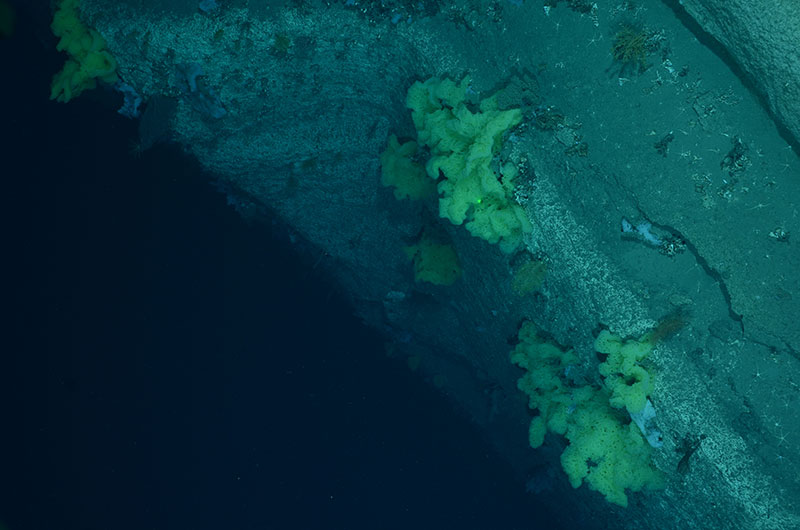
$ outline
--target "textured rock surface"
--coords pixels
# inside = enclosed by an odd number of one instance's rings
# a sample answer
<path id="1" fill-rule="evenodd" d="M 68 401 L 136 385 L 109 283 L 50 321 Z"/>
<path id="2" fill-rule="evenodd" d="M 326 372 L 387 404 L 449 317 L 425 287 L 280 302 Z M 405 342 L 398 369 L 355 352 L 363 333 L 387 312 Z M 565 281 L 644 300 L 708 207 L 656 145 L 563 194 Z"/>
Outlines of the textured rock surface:
<path id="1" fill-rule="evenodd" d="M 800 45 L 800 4 L 791 1 L 745 0 L 681 0 L 680 4 L 697 22 L 707 32 L 723 45 L 735 62 L 741 67 L 777 118 L 790 132 L 796 141 L 800 139 Z"/>

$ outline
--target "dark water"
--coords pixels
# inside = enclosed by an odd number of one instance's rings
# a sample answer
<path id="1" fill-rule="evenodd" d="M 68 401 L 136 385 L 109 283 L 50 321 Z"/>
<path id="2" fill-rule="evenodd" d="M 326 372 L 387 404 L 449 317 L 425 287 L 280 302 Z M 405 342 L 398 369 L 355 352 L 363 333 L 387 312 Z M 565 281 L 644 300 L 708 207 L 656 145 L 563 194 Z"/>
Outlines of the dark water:
<path id="1" fill-rule="evenodd" d="M 382 338 L 359 324 L 330 284 L 311 267 L 313 256 L 300 259 L 280 232 L 244 223 L 197 165 L 171 146 L 159 146 L 135 160 L 128 151 L 135 138 L 135 124 L 115 113 L 116 96 L 98 89 L 64 105 L 48 101 L 50 78 L 63 61 L 44 29 L 23 18 L 14 38 L 0 42 L 3 67 L 3 209 L 5 280 L 2 370 L 3 441 L 0 501 L 0 518 L 11 529 L 316 528 L 532 528 L 542 515 L 511 477 L 507 463 L 492 453 L 478 432 L 402 364 L 384 357 Z"/>

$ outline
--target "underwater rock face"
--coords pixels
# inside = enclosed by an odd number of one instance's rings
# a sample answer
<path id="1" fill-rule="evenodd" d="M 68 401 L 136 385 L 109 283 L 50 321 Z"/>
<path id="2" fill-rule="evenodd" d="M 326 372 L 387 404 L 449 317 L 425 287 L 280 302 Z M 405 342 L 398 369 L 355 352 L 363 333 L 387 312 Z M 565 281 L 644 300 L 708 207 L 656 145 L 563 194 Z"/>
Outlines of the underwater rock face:
<path id="1" fill-rule="evenodd" d="M 682 0 L 680 3 L 688 14 L 707 32 L 723 45 L 763 98 L 764 102 L 782 125 L 787 128 L 796 141 L 800 136 L 800 86 L 796 81 L 800 68 L 800 57 L 797 53 L 797 36 L 800 32 L 800 9 L 796 4 L 775 2 L 763 0 Z"/>
<path id="2" fill-rule="evenodd" d="M 787 456 L 799 442 L 774 421 L 778 414 L 791 414 L 800 399 L 787 376 L 800 360 L 800 330 L 796 327 L 799 258 L 789 238 L 798 169 L 762 108 L 717 57 L 707 52 L 681 24 L 694 25 L 690 16 L 670 17 L 666 6 L 678 1 L 652 2 L 641 15 L 643 25 L 671 43 L 626 67 L 614 64 L 612 41 L 618 15 L 610 4 L 585 12 L 572 8 L 580 2 L 510 3 L 525 10 L 486 11 L 463 6 L 480 2 L 454 2 L 450 12 L 401 19 L 376 7 L 363 11 L 343 2 L 293 2 L 294 9 L 225 7 L 212 17 L 197 11 L 197 2 L 181 12 L 173 2 L 168 16 L 138 7 L 156 0 L 118 0 L 111 11 L 107 0 L 83 0 L 84 12 L 107 37 L 127 81 L 150 100 L 142 118 L 143 146 L 163 137 L 173 138 L 217 178 L 243 216 L 287 226 L 290 240 L 334 279 L 362 319 L 395 339 L 390 348 L 449 395 L 479 424 L 520 474 L 545 477 L 529 489 L 564 494 L 560 512 L 567 522 L 586 527 L 602 508 L 564 509 L 565 504 L 587 489 L 573 491 L 557 467 L 544 468 L 519 431 L 529 414 L 515 384 L 519 374 L 508 361 L 508 338 L 516 335 L 521 317 L 539 318 L 553 337 L 594 360 L 593 333 L 599 324 L 628 336 L 641 336 L 672 308 L 692 307 L 692 325 L 658 352 L 659 380 L 653 403 L 666 439 L 657 464 L 683 484 L 631 503 L 624 516 L 627 526 L 641 528 L 768 528 L 755 523 L 769 513 L 770 528 L 800 528 L 791 504 L 763 494 L 792 498 L 795 479 Z M 421 205 L 397 201 L 381 183 L 380 158 L 390 134 L 408 138 L 416 134 L 405 96 L 413 82 L 437 75 L 459 78 L 468 71 L 475 81 L 475 95 L 488 94 L 519 76 L 506 107 L 529 106 L 528 126 L 506 139 L 524 173 L 518 195 L 536 221 L 528 252 L 510 260 L 453 224 Z M 687 0 L 687 11 L 726 47 L 774 112 L 795 135 L 794 85 L 784 86 L 795 69 L 788 39 L 794 18 L 772 6 L 764 13 L 741 1 Z M 414 281 L 412 264 L 402 249 L 433 223 L 454 241 L 465 274 L 440 291 Z M 198 102 L 177 65 L 202 64 L 198 85 L 209 97 Z M 695 454 L 695 440 L 705 433 L 714 433 Z"/>

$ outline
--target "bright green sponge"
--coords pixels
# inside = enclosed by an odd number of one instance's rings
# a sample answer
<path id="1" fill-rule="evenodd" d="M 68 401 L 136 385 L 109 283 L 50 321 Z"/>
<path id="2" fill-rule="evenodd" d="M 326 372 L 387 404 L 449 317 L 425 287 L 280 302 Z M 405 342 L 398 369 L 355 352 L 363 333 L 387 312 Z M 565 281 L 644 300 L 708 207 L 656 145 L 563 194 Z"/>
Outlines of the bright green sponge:
<path id="1" fill-rule="evenodd" d="M 405 248 L 407 257 L 414 262 L 415 281 L 425 282 L 437 285 L 450 286 L 460 277 L 462 272 L 457 254 L 453 246 L 434 237 L 429 230 L 425 230 L 419 239 L 415 244 Z"/>
<path id="2" fill-rule="evenodd" d="M 66 102 L 79 95 L 85 90 L 95 88 L 97 79 L 111 84 L 118 80 L 116 72 L 117 62 L 106 48 L 106 41 L 96 30 L 87 27 L 80 19 L 79 12 L 80 0 L 60 0 L 50 28 L 59 40 L 56 49 L 68 53 L 68 58 L 62 70 L 53 77 L 50 98 L 62 102 Z"/>
<path id="3" fill-rule="evenodd" d="M 417 129 L 419 143 L 428 147 L 431 154 L 426 166 L 427 174 L 435 180 L 445 177 L 438 185 L 440 216 L 449 219 L 454 225 L 466 222 L 466 228 L 475 236 L 500 245 L 501 250 L 510 254 L 521 245 L 523 235 L 532 229 L 523 208 L 513 201 L 514 180 L 518 172 L 513 164 L 497 165 L 493 161 L 499 152 L 503 135 L 522 121 L 521 109 L 499 110 L 494 97 L 482 100 L 476 113 L 467 107 L 467 91 L 470 81 L 467 77 L 457 84 L 449 79 L 432 78 L 424 82 L 416 82 L 409 88 L 406 105 L 412 110 L 412 118 Z"/>
<path id="4" fill-rule="evenodd" d="M 641 340 L 624 340 L 604 329 L 595 340 L 595 350 L 607 356 L 606 360 L 599 365 L 599 370 L 604 379 L 604 384 L 611 393 L 610 404 L 616 408 L 625 408 L 629 414 L 635 414 L 641 412 L 644 408 L 648 397 L 653 391 L 655 387 L 655 375 L 639 363 L 652 351 L 654 344 L 646 337 Z"/>
<path id="5" fill-rule="evenodd" d="M 485 98 L 474 111 L 467 104 L 468 77 L 457 83 L 447 78 L 432 78 L 422 82 L 415 82 L 408 90 L 406 105 L 412 112 L 412 117 L 417 133 L 417 141 L 412 147 L 405 143 L 401 148 L 416 152 L 417 145 L 426 147 L 430 154 L 424 169 L 432 183 L 437 183 L 439 198 L 439 215 L 457 225 L 465 224 L 471 234 L 499 246 L 506 254 L 515 251 L 522 243 L 523 235 L 531 231 L 532 227 L 523 209 L 513 198 L 514 181 L 518 173 L 514 164 L 497 162 L 504 134 L 522 121 L 521 109 L 499 110 L 494 97 Z M 416 178 L 419 172 L 405 164 L 393 168 L 385 162 L 394 162 L 395 156 L 385 154 L 397 152 L 396 139 L 391 139 L 383 157 L 383 181 L 396 187 L 395 193 L 410 196 L 420 187 Z M 404 171 L 402 176 L 392 175 L 399 170 Z M 396 182 L 404 183 L 405 187 L 396 186 Z"/>
<path id="6" fill-rule="evenodd" d="M 664 487 L 664 478 L 651 462 L 652 450 L 629 415 L 620 410 L 628 402 L 618 394 L 618 390 L 607 386 L 577 385 L 568 376 L 578 362 L 577 354 L 540 337 L 532 323 L 526 322 L 519 331 L 519 342 L 511 355 L 512 362 L 527 370 L 518 382 L 518 387 L 529 396 L 529 407 L 538 411 L 529 426 L 529 444 L 535 448 L 541 446 L 548 431 L 564 436 L 570 442 L 561 456 L 561 463 L 571 485 L 576 488 L 585 482 L 591 489 L 600 493 L 610 502 L 625 507 L 628 503 L 626 490 L 659 489 Z M 610 334 L 601 334 L 596 344 L 618 352 L 623 364 L 638 357 L 644 349 L 634 346 L 638 341 L 624 342 Z M 630 346 L 624 355 L 620 354 L 626 344 Z"/>
<path id="7" fill-rule="evenodd" d="M 401 200 L 407 198 L 415 200 L 419 200 L 435 194 L 435 183 L 427 175 L 424 168 L 413 159 L 417 155 L 418 147 L 417 142 L 409 141 L 400 144 L 395 134 L 391 134 L 389 139 L 387 147 L 380 157 L 382 172 L 381 182 L 385 186 L 390 186 L 394 188 L 395 199 Z"/>

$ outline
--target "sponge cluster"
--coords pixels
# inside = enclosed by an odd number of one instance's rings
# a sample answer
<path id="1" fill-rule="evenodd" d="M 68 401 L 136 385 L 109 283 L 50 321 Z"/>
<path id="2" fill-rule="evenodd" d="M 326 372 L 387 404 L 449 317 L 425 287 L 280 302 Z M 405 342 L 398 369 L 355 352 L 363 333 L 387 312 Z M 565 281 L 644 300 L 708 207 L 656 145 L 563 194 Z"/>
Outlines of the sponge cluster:
<path id="1" fill-rule="evenodd" d="M 106 48 L 106 41 L 96 30 L 89 28 L 80 20 L 79 11 L 80 0 L 60 0 L 50 28 L 59 40 L 56 49 L 68 53 L 68 58 L 62 70 L 53 77 L 50 98 L 62 102 L 66 102 L 79 95 L 85 90 L 96 88 L 97 78 L 108 83 L 115 83 L 118 79 L 116 72 L 117 62 Z"/>
<path id="2" fill-rule="evenodd" d="M 651 463 L 652 449 L 644 439 L 639 429 L 620 407 L 628 402 L 606 386 L 577 385 L 568 377 L 579 360 L 573 350 L 566 349 L 539 336 L 534 325 L 527 321 L 520 330 L 518 344 L 511 354 L 511 361 L 527 371 L 518 382 L 518 387 L 529 396 L 529 406 L 538 412 L 529 425 L 529 443 L 534 449 L 542 445 L 548 431 L 565 437 L 569 443 L 561 455 L 561 463 L 571 485 L 576 488 L 585 482 L 591 489 L 599 492 L 610 502 L 625 507 L 629 504 L 626 490 L 661 489 L 664 485 L 663 476 Z M 609 335 L 603 339 L 623 345 L 621 341 Z"/>
<path id="3" fill-rule="evenodd" d="M 599 365 L 599 370 L 604 379 L 604 386 L 611 392 L 610 403 L 614 408 L 625 408 L 629 414 L 638 414 L 645 408 L 647 397 L 653 392 L 655 385 L 655 379 L 652 373 L 639 363 L 653 350 L 653 344 L 646 338 L 642 340 L 630 340 L 624 341 L 619 337 L 604 329 L 595 340 L 595 348 L 598 353 L 607 355 L 606 360 Z"/>
<path id="4" fill-rule="evenodd" d="M 500 247 L 506 254 L 515 251 L 522 243 L 523 235 L 533 229 L 522 207 L 513 200 L 514 181 L 518 173 L 514 163 L 500 163 L 498 159 L 504 134 L 522 121 L 521 109 L 499 110 L 495 95 L 484 99 L 475 107 L 469 107 L 467 95 L 470 81 L 467 76 L 459 84 L 447 78 L 432 78 L 422 82 L 416 82 L 408 89 L 406 105 L 411 111 L 417 134 L 417 140 L 399 144 L 395 136 L 390 137 L 388 148 L 381 159 L 384 185 L 394 185 L 397 198 L 418 198 L 427 194 L 429 186 L 419 179 L 425 174 L 435 183 L 439 198 L 439 215 L 457 225 L 464 224 L 470 233 Z M 414 161 L 408 162 L 398 161 L 398 155 L 419 156 L 416 149 L 425 147 L 429 156 L 424 164 Z"/>

